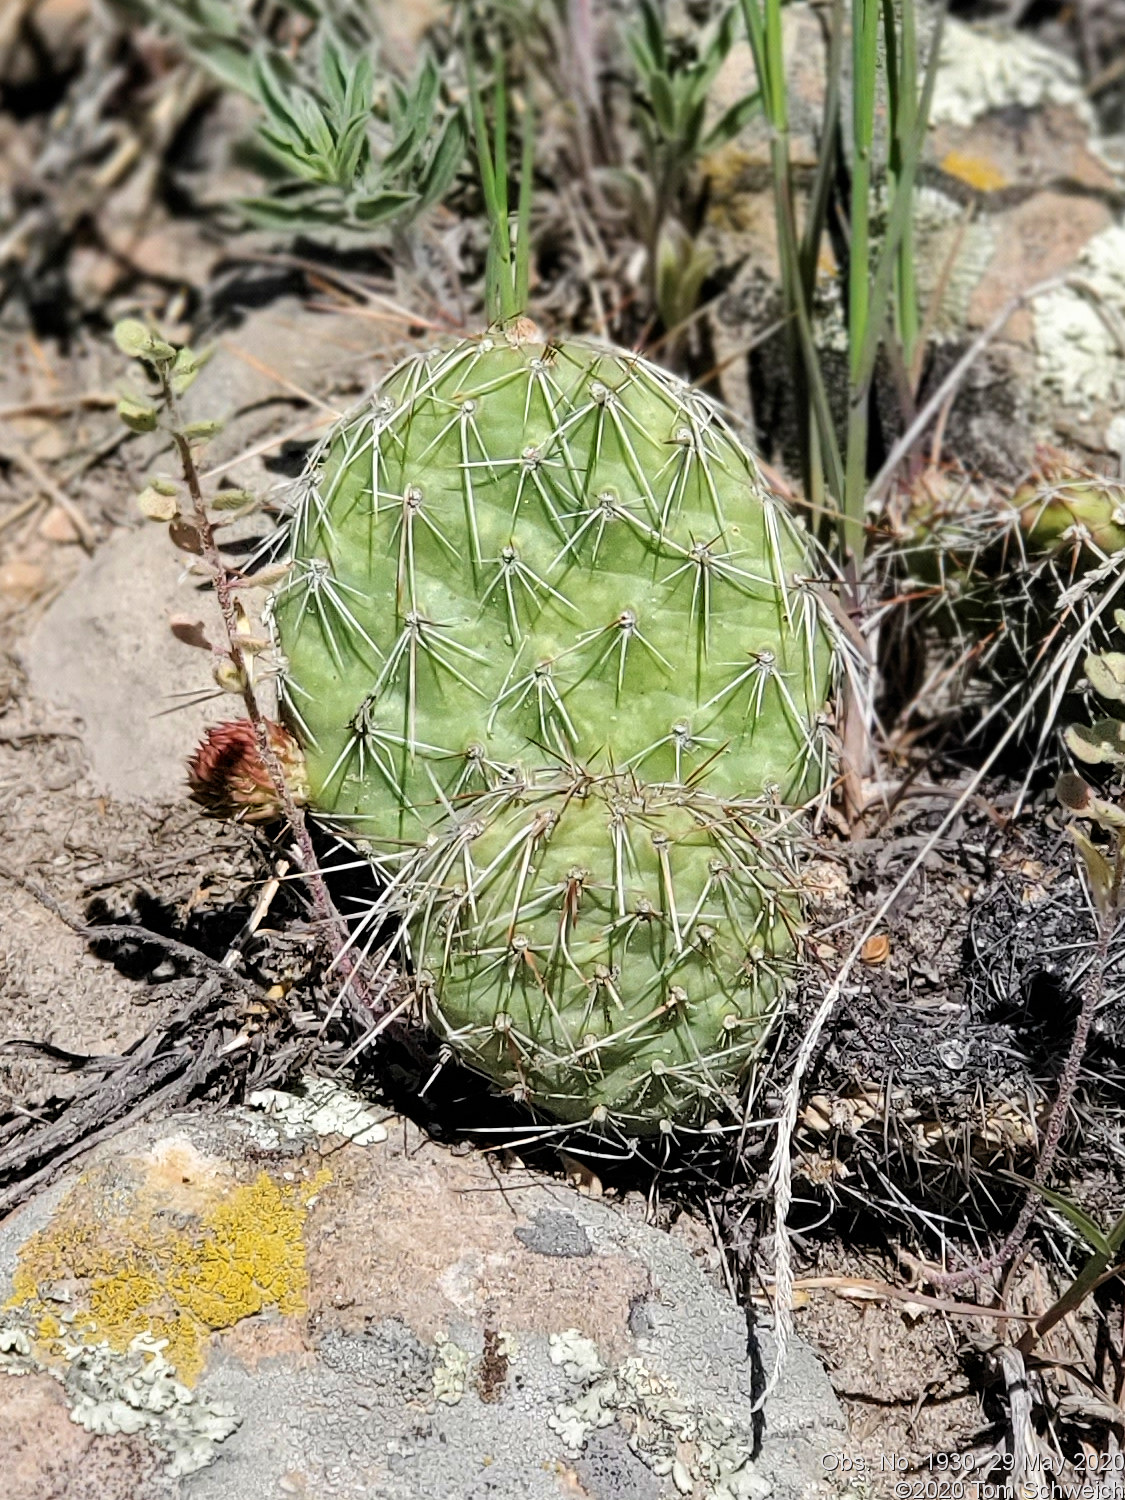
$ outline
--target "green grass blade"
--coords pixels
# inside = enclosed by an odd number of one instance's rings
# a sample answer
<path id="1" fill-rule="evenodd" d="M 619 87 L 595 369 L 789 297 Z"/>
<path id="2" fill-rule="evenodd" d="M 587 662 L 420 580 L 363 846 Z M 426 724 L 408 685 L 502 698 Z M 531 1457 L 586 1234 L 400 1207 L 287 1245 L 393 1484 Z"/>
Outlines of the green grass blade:
<path id="1" fill-rule="evenodd" d="M 523 109 L 521 158 L 515 250 L 515 297 L 517 314 L 525 312 L 528 306 L 530 262 L 530 232 L 531 212 L 534 183 L 535 120 L 532 102 L 529 96 Z"/>

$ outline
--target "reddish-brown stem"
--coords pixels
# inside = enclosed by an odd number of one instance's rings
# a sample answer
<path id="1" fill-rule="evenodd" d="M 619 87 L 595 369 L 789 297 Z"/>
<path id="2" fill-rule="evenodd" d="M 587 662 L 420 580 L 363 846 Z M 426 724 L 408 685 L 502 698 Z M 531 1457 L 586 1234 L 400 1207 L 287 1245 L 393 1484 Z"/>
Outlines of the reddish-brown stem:
<path id="1" fill-rule="evenodd" d="M 358 981 L 357 964 L 347 947 L 347 931 L 326 887 L 302 808 L 296 804 L 269 736 L 268 725 L 258 703 L 247 656 L 240 642 L 238 611 L 235 604 L 232 575 L 221 554 L 207 510 L 198 470 L 166 369 L 160 370 L 164 396 L 173 422 L 171 432 L 191 500 L 194 526 L 200 538 L 201 556 L 210 569 L 227 639 L 229 658 L 236 671 L 246 712 L 254 728 L 258 750 L 296 841 L 310 892 L 318 931 L 324 935 L 332 962 L 354 986 Z"/>

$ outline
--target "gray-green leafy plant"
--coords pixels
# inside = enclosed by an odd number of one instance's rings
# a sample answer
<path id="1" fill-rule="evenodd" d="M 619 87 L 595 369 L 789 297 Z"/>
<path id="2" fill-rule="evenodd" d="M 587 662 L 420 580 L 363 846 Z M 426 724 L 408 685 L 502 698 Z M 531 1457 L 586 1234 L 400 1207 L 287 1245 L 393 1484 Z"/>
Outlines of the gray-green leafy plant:
<path id="1" fill-rule="evenodd" d="M 626 194 L 640 237 L 648 248 L 651 292 L 665 329 L 674 330 L 696 310 L 703 282 L 713 266 L 710 252 L 696 240 L 703 208 L 697 169 L 704 158 L 733 139 L 760 107 L 760 94 L 750 92 L 713 119 L 709 101 L 713 84 L 734 43 L 738 27 L 738 7 L 730 5 L 697 44 L 669 42 L 661 9 L 651 0 L 641 0 L 637 19 L 623 35 L 635 71 L 633 120 L 640 142 L 640 166 L 619 169 L 614 176 Z"/>
<path id="2" fill-rule="evenodd" d="M 1079 1272 L 1048 1309 L 1027 1328 L 1016 1344 L 1021 1353 L 1027 1354 L 1063 1319 L 1077 1310 L 1104 1282 L 1122 1275 L 1121 1257 L 1125 1247 L 1125 1213 L 1105 1230 L 1071 1199 L 1038 1183 L 1026 1183 L 1036 1194 L 1068 1220 L 1090 1249 L 1090 1254 Z"/>
<path id="3" fill-rule="evenodd" d="M 468 131 L 462 107 L 452 99 L 433 56 L 424 54 L 413 79 L 397 78 L 385 62 L 369 9 L 339 0 L 317 5 L 289 0 L 274 8 L 291 23 L 281 41 L 265 28 L 254 6 L 218 0 L 118 0 L 175 36 L 188 53 L 225 85 L 241 91 L 261 108 L 263 118 L 256 135 L 264 154 L 263 169 L 274 178 L 269 193 L 243 200 L 243 213 L 262 226 L 291 230 L 332 227 L 369 232 L 378 225 L 408 219 L 441 201 L 449 191 L 464 159 Z"/>

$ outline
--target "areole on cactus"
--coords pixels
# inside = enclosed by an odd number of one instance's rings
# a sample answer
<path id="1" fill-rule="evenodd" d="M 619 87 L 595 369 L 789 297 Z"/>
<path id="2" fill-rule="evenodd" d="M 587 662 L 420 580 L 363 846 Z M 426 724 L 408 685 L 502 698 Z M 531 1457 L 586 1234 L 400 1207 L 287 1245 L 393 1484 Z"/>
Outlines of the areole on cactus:
<path id="1" fill-rule="evenodd" d="M 405 953 L 426 1019 L 463 1058 L 516 1097 L 563 1121 L 612 1121 L 631 1133 L 705 1123 L 728 1112 L 764 1043 L 793 969 L 801 900 L 791 860 L 793 808 L 824 787 L 829 765 L 820 721 L 833 673 L 833 646 L 818 603 L 807 540 L 762 484 L 754 462 L 713 403 L 639 356 L 577 340 L 548 344 L 523 322 L 507 336 L 497 332 L 408 360 L 324 441 L 305 477 L 289 526 L 290 569 L 269 610 L 283 660 L 281 706 L 306 755 L 310 804 L 370 855 L 383 892 L 353 931 L 357 949 Z"/>

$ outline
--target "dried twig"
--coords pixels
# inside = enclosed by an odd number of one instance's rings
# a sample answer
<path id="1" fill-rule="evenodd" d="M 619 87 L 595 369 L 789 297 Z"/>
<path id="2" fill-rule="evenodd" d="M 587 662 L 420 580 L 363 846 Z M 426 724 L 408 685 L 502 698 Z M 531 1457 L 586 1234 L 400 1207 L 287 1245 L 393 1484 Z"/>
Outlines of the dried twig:
<path id="1" fill-rule="evenodd" d="M 20 468 L 31 478 L 38 488 L 63 510 L 74 527 L 82 546 L 89 553 L 93 552 L 96 542 L 96 534 L 88 521 L 73 501 L 31 454 L 19 447 L 0 444 L 0 460 Z"/>
<path id="2" fill-rule="evenodd" d="M 31 895 L 36 901 L 60 920 L 76 935 L 88 942 L 136 941 L 156 946 L 193 968 L 218 976 L 271 1009 L 276 1009 L 276 1004 L 260 986 L 198 949 L 179 940 L 133 924 L 119 923 L 88 925 L 69 915 L 53 895 L 32 879 L 0 863 L 0 879 L 6 879 Z"/>
<path id="3" fill-rule="evenodd" d="M 89 392 L 75 395 L 36 399 L 0 406 L 0 420 L 33 417 L 53 418 L 77 409 L 113 409 L 119 399 L 116 394 L 109 392 Z"/>

